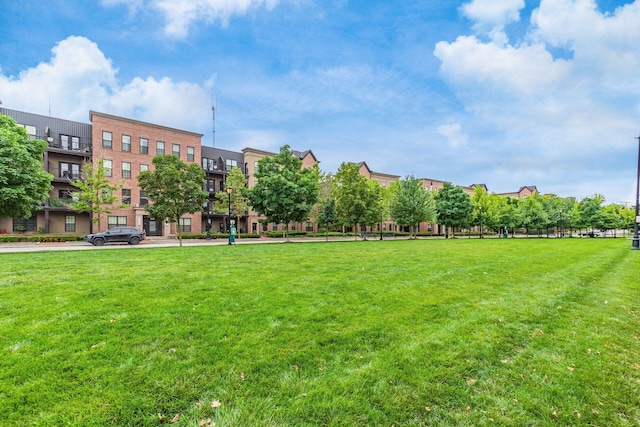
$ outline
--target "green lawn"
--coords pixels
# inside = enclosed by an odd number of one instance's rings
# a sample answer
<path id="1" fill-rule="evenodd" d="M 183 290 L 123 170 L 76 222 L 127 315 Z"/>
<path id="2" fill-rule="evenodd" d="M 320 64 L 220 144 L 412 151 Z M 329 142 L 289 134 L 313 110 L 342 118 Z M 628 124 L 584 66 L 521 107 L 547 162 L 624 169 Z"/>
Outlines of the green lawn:
<path id="1" fill-rule="evenodd" d="M 444 240 L 344 242 L 72 251 L 0 255 L 0 425 L 7 426 L 156 426 L 165 423 L 184 426 L 523 426 L 640 426 L 640 251 L 631 251 L 628 239 L 452 239 Z"/>

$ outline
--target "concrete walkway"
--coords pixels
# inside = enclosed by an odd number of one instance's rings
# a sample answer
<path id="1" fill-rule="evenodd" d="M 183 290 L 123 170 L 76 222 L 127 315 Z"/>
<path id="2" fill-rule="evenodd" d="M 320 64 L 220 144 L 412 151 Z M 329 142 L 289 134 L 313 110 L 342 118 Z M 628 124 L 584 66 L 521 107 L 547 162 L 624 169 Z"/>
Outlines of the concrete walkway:
<path id="1" fill-rule="evenodd" d="M 139 245 L 129 245 L 125 243 L 106 244 L 105 246 L 97 247 L 83 241 L 65 242 L 26 242 L 4 243 L 0 243 L 0 253 L 40 252 L 45 251 L 91 250 L 128 249 L 139 249 L 163 247 L 176 247 L 180 245 L 177 239 L 152 238 L 144 239 Z M 182 246 L 228 246 L 228 239 L 213 239 L 209 241 L 198 239 L 185 239 Z M 235 244 L 241 245 L 250 244 L 267 244 L 284 243 L 286 239 L 280 238 L 246 238 L 235 240 Z M 325 237 L 307 237 L 303 238 L 291 238 L 290 243 L 321 242 L 325 242 Z M 354 241 L 354 237 L 330 237 L 329 241 Z"/>

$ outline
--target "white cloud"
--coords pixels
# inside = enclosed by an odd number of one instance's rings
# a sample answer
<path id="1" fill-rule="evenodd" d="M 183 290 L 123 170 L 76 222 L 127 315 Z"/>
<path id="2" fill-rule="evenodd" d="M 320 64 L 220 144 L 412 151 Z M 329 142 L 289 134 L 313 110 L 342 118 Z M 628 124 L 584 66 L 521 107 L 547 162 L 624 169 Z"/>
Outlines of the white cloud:
<path id="1" fill-rule="evenodd" d="M 475 0 L 465 4 L 460 8 L 465 16 L 479 23 L 493 26 L 500 25 L 505 25 L 511 22 L 519 20 L 519 11 L 525 7 L 525 0 Z"/>
<path id="2" fill-rule="evenodd" d="M 164 29 L 165 35 L 175 38 L 185 38 L 188 34 L 191 26 L 200 20 L 209 23 L 217 21 L 223 26 L 227 26 L 231 16 L 240 16 L 249 13 L 249 11 L 263 7 L 269 11 L 275 8 L 282 0 L 145 0 L 110 0 L 101 0 L 105 6 L 111 6 L 123 4 L 133 11 L 141 9 L 146 5 L 150 8 L 159 11 L 166 21 Z"/>
<path id="3" fill-rule="evenodd" d="M 468 139 L 468 135 L 462 132 L 461 126 L 458 122 L 454 124 L 446 125 L 442 125 L 437 128 L 437 132 L 442 135 L 446 137 L 447 141 L 447 145 L 451 148 L 460 148 L 467 145 Z"/>
<path id="4" fill-rule="evenodd" d="M 594 0 L 541 0 L 539 8 L 533 11 L 531 25 L 523 41 L 513 45 L 500 39 L 484 42 L 474 36 L 460 36 L 454 42 L 438 42 L 433 53 L 441 62 L 440 71 L 469 115 L 463 125 L 475 142 L 485 135 L 494 135 L 485 145 L 499 161 L 493 163 L 496 171 L 507 170 L 541 180 L 536 183 L 540 188 L 546 183 L 557 185 L 572 177 L 563 174 L 569 170 L 582 175 L 592 190 L 610 194 L 627 190 L 612 187 L 624 180 L 615 164 L 620 164 L 620 155 L 638 143 L 632 139 L 637 132 L 640 109 L 640 81 L 637 77 L 640 61 L 640 0 L 607 14 L 599 12 Z M 483 24 L 499 25 L 509 20 L 516 8 L 516 1 L 502 12 L 489 10 L 484 14 L 473 8 L 465 8 L 465 14 Z M 557 55 L 557 48 L 566 50 L 564 55 Z M 488 3 L 472 2 L 477 7 Z M 536 160 L 523 163 L 523 158 Z"/>
<path id="5" fill-rule="evenodd" d="M 95 43 L 83 37 L 72 36 L 58 43 L 52 50 L 51 60 L 24 71 L 17 76 L 0 76 L 0 93 L 5 107 L 48 115 L 49 104 L 53 116 L 87 122 L 90 109 L 188 130 L 204 129 L 210 118 L 210 95 L 208 90 L 198 84 L 186 82 L 175 82 L 167 77 L 157 80 L 152 77 L 143 78 L 137 77 L 122 86 L 117 79 L 118 71 Z"/>
<path id="6" fill-rule="evenodd" d="M 469 3 L 464 4 L 460 9 L 461 13 L 466 17 L 474 21 L 474 30 L 481 34 L 487 35 L 496 43 L 503 45 L 507 43 L 507 37 L 504 31 L 504 27 L 510 23 L 520 21 L 520 12 L 525 6 L 524 0 L 474 0 Z"/>

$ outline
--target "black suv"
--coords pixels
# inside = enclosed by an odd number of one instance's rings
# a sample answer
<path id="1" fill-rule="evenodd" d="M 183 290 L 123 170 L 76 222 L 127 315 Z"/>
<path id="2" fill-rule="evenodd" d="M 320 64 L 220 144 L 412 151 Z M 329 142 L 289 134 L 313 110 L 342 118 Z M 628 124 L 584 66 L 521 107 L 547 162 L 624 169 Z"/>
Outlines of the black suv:
<path id="1" fill-rule="evenodd" d="M 93 234 L 88 234 L 84 236 L 84 241 L 88 242 L 96 246 L 102 246 L 106 243 L 119 242 L 125 242 L 131 245 L 136 245 L 141 241 L 145 239 L 145 232 L 133 227 L 115 227 L 106 231 Z"/>

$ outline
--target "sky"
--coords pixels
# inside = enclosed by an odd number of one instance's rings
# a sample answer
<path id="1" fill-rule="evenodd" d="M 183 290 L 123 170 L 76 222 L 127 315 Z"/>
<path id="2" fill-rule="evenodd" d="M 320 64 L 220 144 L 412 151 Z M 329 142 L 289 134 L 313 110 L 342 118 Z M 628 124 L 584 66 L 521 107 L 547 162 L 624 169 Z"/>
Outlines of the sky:
<path id="1" fill-rule="evenodd" d="M 324 172 L 335 172 L 342 162 L 365 162 L 373 172 L 449 181 L 457 185 L 486 184 L 490 192 L 503 193 L 535 185 L 541 193 L 581 199 L 602 193 L 608 203 L 635 203 L 640 127 L 640 0 L 131 0 L 0 0 L 0 98 L 3 107 L 89 123 L 89 109 L 204 134 L 202 144 L 235 151 L 250 147 L 277 153 L 285 143 L 297 150 L 312 150 Z"/>

